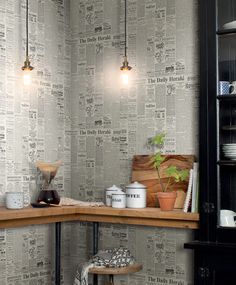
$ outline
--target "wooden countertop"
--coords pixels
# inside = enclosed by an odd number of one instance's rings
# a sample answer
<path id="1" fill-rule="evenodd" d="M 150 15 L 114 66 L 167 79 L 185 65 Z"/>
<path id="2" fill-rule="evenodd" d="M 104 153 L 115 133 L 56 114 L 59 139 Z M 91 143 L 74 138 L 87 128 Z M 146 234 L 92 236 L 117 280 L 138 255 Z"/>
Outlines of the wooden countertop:
<path id="1" fill-rule="evenodd" d="M 199 225 L 199 214 L 195 213 L 185 213 L 181 210 L 177 210 L 164 212 L 157 208 L 132 209 L 128 208 L 122 209 L 116 209 L 109 207 L 92 207 L 70 206 L 57 207 L 37 208 L 33 208 L 30 206 L 26 208 L 17 210 L 10 210 L 0 206 L 0 228 L 16 227 L 37 224 L 43 224 L 59 222 L 73 221 L 99 222 L 137 225 L 165 227 L 182 228 L 197 229 Z"/>

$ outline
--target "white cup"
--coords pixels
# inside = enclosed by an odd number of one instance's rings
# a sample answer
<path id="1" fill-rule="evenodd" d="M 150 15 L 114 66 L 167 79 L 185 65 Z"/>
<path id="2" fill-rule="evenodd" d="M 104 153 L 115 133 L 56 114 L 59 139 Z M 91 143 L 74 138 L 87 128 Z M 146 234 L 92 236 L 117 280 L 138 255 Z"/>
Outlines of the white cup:
<path id="1" fill-rule="evenodd" d="M 229 227 L 236 227 L 235 216 L 236 218 L 236 213 L 234 211 L 228 210 L 220 210 L 220 226 Z"/>
<path id="2" fill-rule="evenodd" d="M 236 81 L 232 81 L 229 86 L 230 94 L 236 94 Z"/>
<path id="3" fill-rule="evenodd" d="M 24 207 L 24 193 L 22 192 L 6 192 L 6 208 L 11 209 L 20 209 Z"/>

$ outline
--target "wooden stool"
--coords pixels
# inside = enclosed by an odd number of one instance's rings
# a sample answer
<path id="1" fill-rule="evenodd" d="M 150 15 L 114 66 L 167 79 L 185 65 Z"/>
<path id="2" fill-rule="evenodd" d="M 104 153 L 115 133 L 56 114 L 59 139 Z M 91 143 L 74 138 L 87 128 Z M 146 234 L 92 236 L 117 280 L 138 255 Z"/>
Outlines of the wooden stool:
<path id="1" fill-rule="evenodd" d="M 141 264 L 132 264 L 127 266 L 117 268 L 101 267 L 94 267 L 89 269 L 89 273 L 93 274 L 102 275 L 109 275 L 109 285 L 114 285 L 114 283 L 113 279 L 114 275 L 121 275 L 133 273 L 137 272 L 143 269 Z"/>

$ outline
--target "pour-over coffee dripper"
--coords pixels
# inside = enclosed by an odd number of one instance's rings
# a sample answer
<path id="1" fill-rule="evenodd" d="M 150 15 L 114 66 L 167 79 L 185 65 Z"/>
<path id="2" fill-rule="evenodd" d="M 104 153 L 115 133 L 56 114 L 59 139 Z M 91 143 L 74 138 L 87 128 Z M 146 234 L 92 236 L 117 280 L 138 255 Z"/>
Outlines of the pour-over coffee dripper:
<path id="1" fill-rule="evenodd" d="M 43 202 L 47 203 L 48 204 L 59 204 L 60 200 L 59 194 L 58 193 L 53 184 L 53 179 L 54 179 L 61 164 L 61 160 L 53 163 L 39 162 L 36 163 L 37 168 L 41 171 L 44 182 L 43 184 L 37 200 L 38 203 Z"/>

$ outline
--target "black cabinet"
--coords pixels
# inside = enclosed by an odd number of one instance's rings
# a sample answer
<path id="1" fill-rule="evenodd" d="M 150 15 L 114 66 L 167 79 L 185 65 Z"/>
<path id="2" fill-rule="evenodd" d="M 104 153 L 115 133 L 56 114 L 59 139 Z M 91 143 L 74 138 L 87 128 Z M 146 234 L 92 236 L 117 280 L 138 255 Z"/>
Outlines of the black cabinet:
<path id="1" fill-rule="evenodd" d="M 196 240 L 185 245 L 185 248 L 194 249 L 195 263 L 194 267 L 195 275 L 195 284 L 236 284 L 236 228 L 235 223 L 236 217 L 236 0 L 200 0 L 199 16 L 200 30 L 200 101 L 199 124 L 199 173 L 200 179 L 199 183 L 200 191 L 200 228 L 196 235 Z"/>

